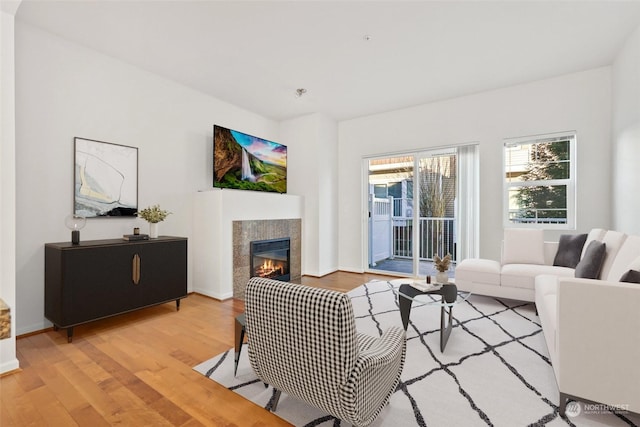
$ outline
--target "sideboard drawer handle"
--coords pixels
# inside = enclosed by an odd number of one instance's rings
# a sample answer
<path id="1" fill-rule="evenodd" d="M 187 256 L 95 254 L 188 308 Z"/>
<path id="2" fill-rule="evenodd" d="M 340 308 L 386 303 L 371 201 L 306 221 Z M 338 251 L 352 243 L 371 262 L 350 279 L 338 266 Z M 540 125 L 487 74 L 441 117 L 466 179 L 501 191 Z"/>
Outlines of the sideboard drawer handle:
<path id="1" fill-rule="evenodd" d="M 140 278 L 140 267 L 141 263 L 140 261 L 140 257 L 138 254 L 134 254 L 132 264 L 132 280 L 135 285 L 139 284 Z"/>

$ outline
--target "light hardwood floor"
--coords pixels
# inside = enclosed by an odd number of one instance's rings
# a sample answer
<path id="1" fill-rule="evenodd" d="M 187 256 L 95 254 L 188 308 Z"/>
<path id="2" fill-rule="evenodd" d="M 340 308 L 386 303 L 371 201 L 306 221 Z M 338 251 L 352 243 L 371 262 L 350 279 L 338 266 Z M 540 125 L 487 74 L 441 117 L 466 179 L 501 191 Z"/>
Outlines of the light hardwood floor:
<path id="1" fill-rule="evenodd" d="M 21 371 L 0 378 L 0 426 L 106 426 L 116 424 L 130 426 L 288 426 L 286 422 L 194 371 L 193 367 L 233 346 L 234 317 L 243 311 L 243 302 L 239 300 L 218 301 L 198 294 L 192 294 L 181 302 L 181 310 L 176 312 L 175 303 L 169 303 L 75 327 L 73 343 L 67 343 L 66 332 L 49 330 L 41 333 L 17 339 L 17 353 Z M 320 278 L 303 276 L 302 283 L 346 292 L 374 278 L 386 278 L 380 275 L 337 272 Z"/>

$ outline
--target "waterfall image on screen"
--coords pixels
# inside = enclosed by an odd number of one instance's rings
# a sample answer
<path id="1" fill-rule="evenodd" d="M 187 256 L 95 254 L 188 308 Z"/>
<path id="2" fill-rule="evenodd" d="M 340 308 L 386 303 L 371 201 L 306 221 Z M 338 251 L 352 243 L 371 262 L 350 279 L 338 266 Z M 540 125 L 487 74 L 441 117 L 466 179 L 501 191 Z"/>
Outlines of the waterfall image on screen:
<path id="1" fill-rule="evenodd" d="M 242 152 L 242 180 L 247 180 L 253 182 L 255 182 L 255 177 L 253 174 L 249 158 L 249 155 L 245 149 L 243 149 Z"/>
<path id="2" fill-rule="evenodd" d="M 213 187 L 228 188 L 282 193 L 286 193 L 287 169 L 287 146 L 216 125 L 214 125 L 213 152 Z"/>

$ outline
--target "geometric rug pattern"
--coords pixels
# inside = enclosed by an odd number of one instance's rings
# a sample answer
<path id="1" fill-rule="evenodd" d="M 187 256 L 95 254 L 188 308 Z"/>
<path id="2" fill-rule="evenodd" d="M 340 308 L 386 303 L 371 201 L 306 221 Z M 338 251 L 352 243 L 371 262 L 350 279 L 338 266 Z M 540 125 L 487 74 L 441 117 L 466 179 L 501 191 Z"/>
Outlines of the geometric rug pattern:
<path id="1" fill-rule="evenodd" d="M 407 347 L 405 364 L 397 390 L 372 426 L 640 426 L 640 415 L 575 403 L 569 403 L 566 419 L 558 415 L 558 391 L 539 320 L 533 303 L 473 295 L 468 300 L 453 307 L 453 329 L 444 352 L 439 347 L 440 310 L 438 306 L 414 303 L 407 332 Z M 358 331 L 375 336 L 390 326 L 402 326 L 396 296 L 385 281 L 372 281 L 348 292 L 352 301 Z M 233 375 L 234 353 L 231 349 L 195 367 L 197 371 L 268 410 L 273 391 L 271 387 L 266 388 L 255 376 L 249 364 L 245 343 L 236 376 Z M 340 426 L 345 424 L 283 392 L 275 414 L 297 426 Z"/>

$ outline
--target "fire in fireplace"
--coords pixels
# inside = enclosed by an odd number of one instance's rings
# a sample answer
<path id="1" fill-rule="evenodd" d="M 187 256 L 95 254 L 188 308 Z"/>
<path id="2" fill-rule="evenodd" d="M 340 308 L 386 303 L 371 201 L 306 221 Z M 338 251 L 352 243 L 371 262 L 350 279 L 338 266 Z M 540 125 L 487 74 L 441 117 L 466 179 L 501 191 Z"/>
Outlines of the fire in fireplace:
<path id="1" fill-rule="evenodd" d="M 284 281 L 290 280 L 290 273 L 289 269 L 290 257 L 290 238 L 282 238 L 268 240 L 252 241 L 250 245 L 250 256 L 251 260 L 250 267 L 250 277 L 261 277 Z"/>

